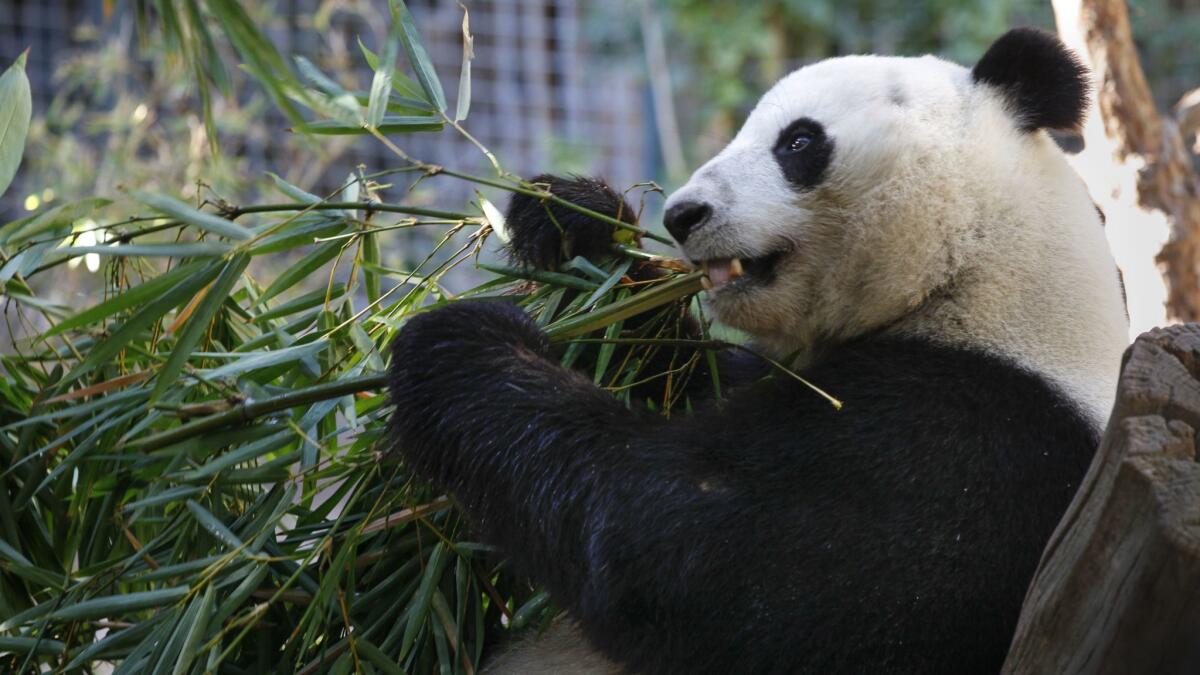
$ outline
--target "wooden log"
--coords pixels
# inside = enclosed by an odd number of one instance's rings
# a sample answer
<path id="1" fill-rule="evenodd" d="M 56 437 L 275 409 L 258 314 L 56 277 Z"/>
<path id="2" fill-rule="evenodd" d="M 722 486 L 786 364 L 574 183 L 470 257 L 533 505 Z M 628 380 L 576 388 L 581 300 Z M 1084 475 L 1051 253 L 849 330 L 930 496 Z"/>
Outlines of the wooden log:
<path id="1" fill-rule="evenodd" d="M 1196 431 L 1200 426 L 1200 325 L 1190 324 L 1151 331 L 1140 337 L 1126 353 L 1115 406 L 1098 453 L 1080 489 L 1049 542 L 1029 590 L 1004 670 L 1004 674 L 1200 674 L 1200 466 L 1197 462 Z"/>

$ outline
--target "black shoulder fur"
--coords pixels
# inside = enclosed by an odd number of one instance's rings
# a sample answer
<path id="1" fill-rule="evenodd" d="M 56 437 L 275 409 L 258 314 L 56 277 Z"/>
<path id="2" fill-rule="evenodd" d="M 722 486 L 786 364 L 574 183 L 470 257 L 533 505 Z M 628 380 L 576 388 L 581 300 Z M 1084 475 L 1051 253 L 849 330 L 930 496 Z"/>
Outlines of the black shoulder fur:
<path id="1" fill-rule="evenodd" d="M 975 81 L 995 87 L 1003 91 L 1019 121 L 1020 128 L 1026 132 L 1042 129 L 1072 130 L 1082 125 L 1089 98 L 1089 69 L 1055 35 L 1038 29 L 1019 28 L 1011 30 L 996 40 L 974 67 L 972 74 Z"/>

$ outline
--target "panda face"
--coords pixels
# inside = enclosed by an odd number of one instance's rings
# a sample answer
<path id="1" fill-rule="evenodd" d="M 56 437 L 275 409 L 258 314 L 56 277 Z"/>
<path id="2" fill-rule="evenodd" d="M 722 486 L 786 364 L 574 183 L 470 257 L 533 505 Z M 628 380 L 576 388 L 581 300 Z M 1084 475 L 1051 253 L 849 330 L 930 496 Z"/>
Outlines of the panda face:
<path id="1" fill-rule="evenodd" d="M 783 79 L 762 98 L 730 145 L 700 169 L 667 202 L 666 224 L 689 259 L 707 269 L 712 307 L 721 320 L 765 339 L 784 335 L 789 345 L 859 333 L 898 317 L 949 274 L 955 246 L 972 214 L 968 190 L 961 189 L 968 120 L 977 92 L 968 69 L 937 59 L 860 56 L 827 60 L 802 69 Z M 1010 127 L 996 97 L 985 97 L 1000 125 Z M 1016 131 L 1006 133 L 1017 143 Z"/>

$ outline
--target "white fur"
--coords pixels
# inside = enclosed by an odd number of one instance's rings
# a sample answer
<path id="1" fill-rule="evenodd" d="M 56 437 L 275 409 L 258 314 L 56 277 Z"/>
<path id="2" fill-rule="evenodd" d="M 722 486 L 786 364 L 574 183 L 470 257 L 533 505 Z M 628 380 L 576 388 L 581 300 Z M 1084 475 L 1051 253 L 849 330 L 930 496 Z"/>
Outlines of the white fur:
<path id="1" fill-rule="evenodd" d="M 1020 132 L 998 92 L 973 82 L 967 69 L 936 58 L 857 56 L 826 60 L 790 74 L 764 96 L 734 140 L 667 201 L 703 200 L 715 206 L 712 218 L 691 234 L 682 248 L 689 258 L 752 257 L 790 247 L 775 282 L 766 287 L 735 285 L 710 294 L 712 307 L 720 319 L 755 336 L 778 355 L 822 348 L 877 329 L 989 349 L 1049 378 L 1078 403 L 1099 427 L 1108 418 L 1128 330 L 1115 267 L 1087 189 L 1046 134 Z M 833 161 L 818 187 L 801 193 L 788 183 L 770 152 L 782 128 L 801 116 L 819 121 L 835 144 Z"/>
<path id="2" fill-rule="evenodd" d="M 876 329 L 991 350 L 1051 379 L 1100 427 L 1107 418 L 1114 398 L 1120 358 L 1128 339 L 1116 268 L 1086 188 L 1045 133 L 1020 133 L 997 92 L 973 83 L 968 70 L 933 57 L 911 58 L 857 56 L 827 60 L 790 74 L 764 96 L 734 140 L 668 200 L 667 206 L 686 200 L 707 200 L 714 208 L 712 219 L 691 234 L 682 249 L 689 258 L 754 257 L 788 246 L 794 250 L 782 261 L 777 280 L 767 288 L 719 288 L 709 299 L 720 320 L 750 333 L 779 355 L 835 344 Z M 609 675 L 620 671 L 586 647 L 580 636 L 564 623 L 547 638 L 525 643 L 486 671 L 494 675 L 544 672 Z M 781 129 L 800 116 L 819 121 L 836 143 L 833 159 L 822 185 L 802 194 L 787 182 L 770 152 Z M 836 382 L 821 383 L 836 395 Z"/>

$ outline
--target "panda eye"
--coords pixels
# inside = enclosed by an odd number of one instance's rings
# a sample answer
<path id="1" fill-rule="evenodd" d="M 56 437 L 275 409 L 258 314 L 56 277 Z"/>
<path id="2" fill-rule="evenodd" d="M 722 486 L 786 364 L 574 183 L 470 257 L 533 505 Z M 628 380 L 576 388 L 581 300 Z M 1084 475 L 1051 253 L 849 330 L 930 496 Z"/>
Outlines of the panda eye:
<path id="1" fill-rule="evenodd" d="M 810 145 L 813 139 L 810 133 L 804 132 L 798 132 L 790 138 L 784 148 L 787 153 L 797 153 L 802 151 Z"/>

